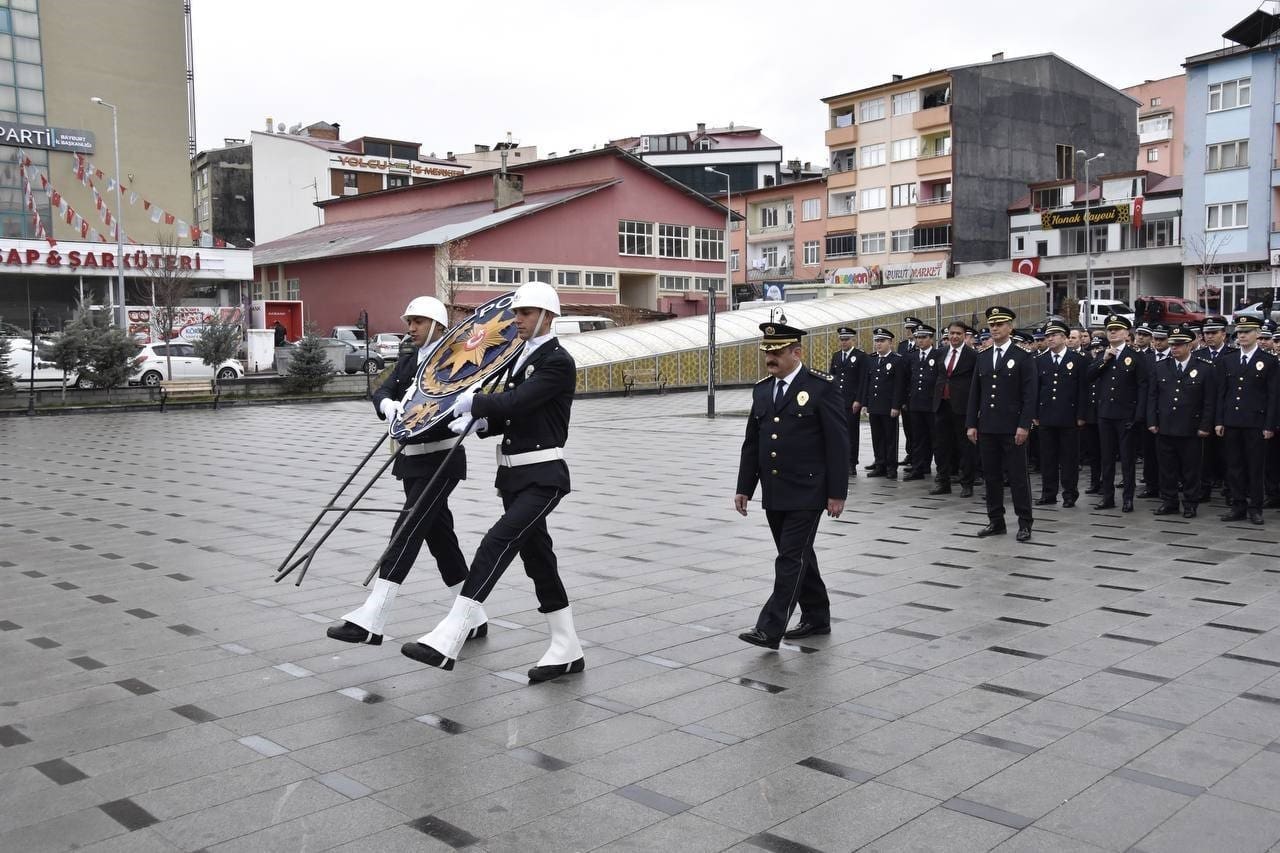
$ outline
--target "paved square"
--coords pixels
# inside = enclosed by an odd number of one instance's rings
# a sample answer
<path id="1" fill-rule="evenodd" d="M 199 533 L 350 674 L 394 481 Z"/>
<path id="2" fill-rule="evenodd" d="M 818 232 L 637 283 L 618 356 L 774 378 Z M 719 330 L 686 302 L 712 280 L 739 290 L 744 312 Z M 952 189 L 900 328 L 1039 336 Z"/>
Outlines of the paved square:
<path id="1" fill-rule="evenodd" d="M 356 515 L 333 536 L 300 586 L 273 583 L 274 567 L 380 431 L 367 403 L 0 420 L 0 850 L 509 850 L 530 851 L 1269 850 L 1280 841 L 1280 514 L 1268 513 L 1267 527 L 1218 523 L 1214 506 L 1194 520 L 1152 517 L 1148 501 L 1131 515 L 1038 507 L 1033 542 L 973 537 L 985 521 L 981 498 L 928 497 L 926 483 L 854 479 L 845 517 L 822 522 L 816 548 L 832 600 L 833 632 L 769 652 L 740 643 L 771 586 L 773 546 L 757 503 L 744 521 L 730 507 L 748 392 L 719 392 L 720 419 L 706 420 L 703 394 L 577 401 L 568 454 L 575 489 L 549 521 L 589 665 L 584 674 L 530 687 L 521 675 L 544 651 L 547 629 L 517 561 L 485 605 L 493 623 L 488 638 L 468 643 L 455 672 L 429 670 L 398 654 L 398 644 L 432 628 L 449 600 L 426 554 L 395 601 L 384 646 L 343 646 L 323 631 L 364 598 L 360 584 L 385 542 L 392 515 Z M 453 494 L 457 533 L 468 556 L 497 514 L 491 444 L 469 442 L 470 479 Z M 399 486 L 390 477 L 373 487 L 370 506 L 396 506 Z"/>

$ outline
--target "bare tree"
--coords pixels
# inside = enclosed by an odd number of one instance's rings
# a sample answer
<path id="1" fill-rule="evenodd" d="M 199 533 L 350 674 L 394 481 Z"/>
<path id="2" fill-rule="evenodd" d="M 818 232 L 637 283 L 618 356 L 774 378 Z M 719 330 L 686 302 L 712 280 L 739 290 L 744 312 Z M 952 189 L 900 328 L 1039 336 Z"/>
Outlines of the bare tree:
<path id="1" fill-rule="evenodd" d="M 1218 273 L 1216 259 L 1226 240 L 1226 235 L 1219 233 L 1206 234 L 1192 233 L 1183 236 L 1188 251 L 1196 261 L 1195 266 L 1197 281 L 1197 295 L 1208 311 L 1208 284 L 1209 276 Z"/>
<path id="2" fill-rule="evenodd" d="M 436 249 L 435 262 L 436 295 L 448 310 L 451 323 L 464 310 L 456 303 L 462 288 L 462 284 L 456 280 L 455 268 L 465 262 L 468 258 L 469 241 L 466 237 L 441 243 Z"/>
<path id="3" fill-rule="evenodd" d="M 192 269 L 180 263 L 176 239 L 167 237 L 158 237 L 157 244 L 161 250 L 160 256 L 150 256 L 143 270 L 141 278 L 151 289 L 153 303 L 151 321 L 153 332 L 153 341 L 157 335 L 160 341 L 167 343 L 172 335 L 172 330 L 179 320 L 180 309 L 190 295 L 194 285 Z M 171 357 L 166 346 L 166 378 L 173 379 Z"/>

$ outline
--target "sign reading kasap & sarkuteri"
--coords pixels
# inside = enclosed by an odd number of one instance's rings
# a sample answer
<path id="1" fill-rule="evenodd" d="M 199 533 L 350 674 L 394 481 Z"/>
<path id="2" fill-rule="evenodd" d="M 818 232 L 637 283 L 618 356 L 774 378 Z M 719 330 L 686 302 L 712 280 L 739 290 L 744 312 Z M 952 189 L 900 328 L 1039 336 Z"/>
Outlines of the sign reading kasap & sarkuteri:
<path id="1" fill-rule="evenodd" d="M 1126 203 L 1115 205 L 1096 207 L 1088 211 L 1088 223 L 1092 225 L 1119 224 L 1126 225 L 1132 221 L 1131 206 Z M 1084 209 L 1064 211 L 1041 211 L 1041 229 L 1048 230 L 1058 228 L 1083 227 L 1086 223 Z"/>
<path id="2" fill-rule="evenodd" d="M 62 128 L 5 122 L 0 122 L 0 145 L 49 150 L 88 153 L 94 153 L 94 134 L 87 130 Z"/>

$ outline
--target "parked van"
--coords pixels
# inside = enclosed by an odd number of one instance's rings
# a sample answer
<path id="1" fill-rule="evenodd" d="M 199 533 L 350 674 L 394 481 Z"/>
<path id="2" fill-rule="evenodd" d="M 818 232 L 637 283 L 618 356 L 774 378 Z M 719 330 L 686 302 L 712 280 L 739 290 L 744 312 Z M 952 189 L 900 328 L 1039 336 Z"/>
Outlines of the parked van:
<path id="1" fill-rule="evenodd" d="M 1135 320 L 1135 315 L 1131 308 L 1124 303 L 1113 300 L 1082 300 L 1079 316 L 1082 323 L 1087 325 L 1089 329 L 1105 326 L 1106 317 L 1114 314 L 1126 317 L 1132 324 Z"/>
<path id="2" fill-rule="evenodd" d="M 1198 303 L 1180 297 L 1166 296 L 1147 296 L 1136 299 L 1134 304 L 1136 321 L 1152 324 L 1162 323 L 1170 326 L 1181 323 L 1202 323 L 1206 318 L 1206 313 Z"/>
<path id="3" fill-rule="evenodd" d="M 615 327 L 615 322 L 606 317 L 596 316 L 575 316 L 571 315 L 555 318 L 552 323 L 552 333 L 558 336 L 574 334 L 584 332 L 601 330 Z"/>

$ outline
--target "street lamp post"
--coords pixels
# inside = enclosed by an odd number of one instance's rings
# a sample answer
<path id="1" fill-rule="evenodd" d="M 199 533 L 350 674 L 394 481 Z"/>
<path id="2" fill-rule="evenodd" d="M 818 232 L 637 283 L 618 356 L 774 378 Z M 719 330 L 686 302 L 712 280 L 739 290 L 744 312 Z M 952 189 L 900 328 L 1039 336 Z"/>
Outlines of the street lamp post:
<path id="1" fill-rule="evenodd" d="M 707 418 L 715 418 L 715 370 L 716 352 L 715 329 L 716 305 L 716 293 L 713 280 L 709 280 L 708 307 L 708 381 Z M 730 204 L 731 200 L 731 176 L 707 165 L 705 171 L 722 176 L 726 182 L 726 199 L 725 203 L 726 215 L 723 248 L 725 261 L 727 305 L 732 309 L 731 256 L 729 245 L 732 213 Z"/>
<path id="2" fill-rule="evenodd" d="M 1092 278 L 1092 256 L 1091 235 L 1090 202 L 1091 186 L 1089 180 L 1089 164 L 1094 161 L 1105 157 L 1105 152 L 1101 152 L 1089 158 L 1087 151 L 1080 150 L 1076 152 L 1076 156 L 1084 157 L 1085 191 L 1085 232 L 1086 264 L 1086 305 L 1091 305 L 1093 300 Z"/>
<path id="3" fill-rule="evenodd" d="M 116 212 L 115 230 L 117 251 L 115 261 L 117 272 L 117 286 L 119 297 L 117 308 L 117 320 L 119 327 L 127 332 L 126 311 L 125 307 L 126 297 L 123 267 L 123 245 L 120 189 L 122 177 L 120 168 L 118 128 L 118 109 L 116 105 L 106 102 L 101 98 L 96 96 L 89 99 L 94 103 L 110 109 L 112 113 L 113 146 L 116 188 L 115 192 Z"/>

